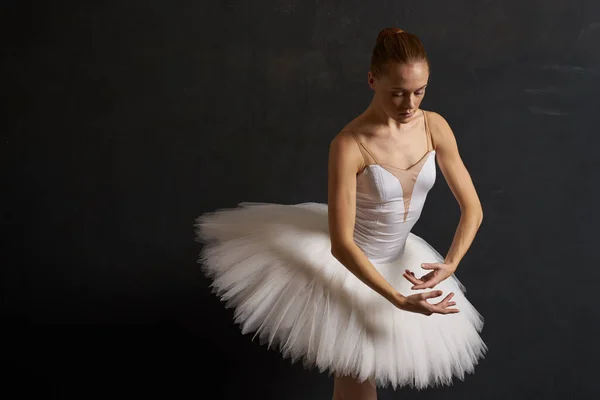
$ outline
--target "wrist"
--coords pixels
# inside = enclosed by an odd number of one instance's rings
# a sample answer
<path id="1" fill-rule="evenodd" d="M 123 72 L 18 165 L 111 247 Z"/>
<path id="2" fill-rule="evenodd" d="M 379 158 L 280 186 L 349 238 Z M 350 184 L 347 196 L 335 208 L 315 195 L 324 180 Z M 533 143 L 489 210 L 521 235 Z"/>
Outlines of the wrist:
<path id="1" fill-rule="evenodd" d="M 396 292 L 392 294 L 391 302 L 397 307 L 399 308 L 403 307 L 407 304 L 407 300 L 405 296 L 404 296 L 398 292 Z"/>
<path id="2" fill-rule="evenodd" d="M 444 260 L 444 264 L 448 265 L 452 273 L 454 273 L 456 270 L 458 266 L 458 263 L 450 260 Z"/>

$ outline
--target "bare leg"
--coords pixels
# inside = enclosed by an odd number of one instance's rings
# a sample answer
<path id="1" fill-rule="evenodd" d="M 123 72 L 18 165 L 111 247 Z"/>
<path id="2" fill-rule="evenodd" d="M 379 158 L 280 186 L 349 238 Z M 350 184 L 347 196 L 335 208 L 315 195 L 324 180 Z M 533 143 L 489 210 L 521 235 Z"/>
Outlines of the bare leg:
<path id="1" fill-rule="evenodd" d="M 334 385 L 333 400 L 377 400 L 377 393 L 374 381 L 369 379 L 363 382 L 360 382 L 354 378 L 345 376 L 341 377 L 336 376 L 334 379 Z"/>

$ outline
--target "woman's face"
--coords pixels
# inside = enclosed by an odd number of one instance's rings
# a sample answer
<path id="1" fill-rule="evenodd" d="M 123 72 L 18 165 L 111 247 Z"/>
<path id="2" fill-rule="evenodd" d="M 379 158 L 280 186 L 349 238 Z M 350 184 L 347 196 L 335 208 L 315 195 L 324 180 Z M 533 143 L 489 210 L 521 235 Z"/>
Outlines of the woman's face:
<path id="1" fill-rule="evenodd" d="M 378 76 L 374 76 L 369 71 L 369 84 L 375 92 L 374 99 L 381 109 L 392 119 L 400 123 L 405 123 L 411 120 L 415 115 L 424 96 L 429 76 L 429 70 L 426 62 L 421 61 L 417 62 L 388 64 L 384 70 L 386 72 Z"/>

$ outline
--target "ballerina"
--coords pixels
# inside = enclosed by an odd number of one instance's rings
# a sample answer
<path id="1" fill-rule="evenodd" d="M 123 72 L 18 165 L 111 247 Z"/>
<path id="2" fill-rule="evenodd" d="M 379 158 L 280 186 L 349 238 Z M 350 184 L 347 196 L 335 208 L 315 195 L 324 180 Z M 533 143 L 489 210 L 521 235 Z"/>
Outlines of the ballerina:
<path id="1" fill-rule="evenodd" d="M 277 346 L 284 357 L 302 361 L 307 368 L 315 367 L 334 376 L 334 399 L 376 399 L 376 387 L 408 385 L 419 389 L 439 385 L 451 385 L 453 377 L 463 379 L 486 353 L 487 347 L 479 334 L 483 327 L 483 317 L 467 299 L 455 271 L 470 246 L 483 219 L 482 207 L 469 174 L 461 159 L 452 129 L 440 114 L 420 108 L 429 78 L 429 62 L 421 41 L 416 35 L 394 28 L 381 30 L 374 48 L 367 82 L 375 94 L 368 108 L 343 128 L 332 140 L 329 152 L 328 179 L 328 204 L 306 203 L 289 205 L 268 203 L 242 203 L 236 208 L 219 210 L 199 216 L 196 220 L 197 239 L 204 244 L 199 260 L 217 295 L 235 310 L 235 321 L 241 325 L 242 333 L 251 333 L 270 346 Z M 444 258 L 423 239 L 410 232 L 419 219 L 429 191 L 436 181 L 436 161 L 461 208 L 461 218 L 448 254 Z"/>

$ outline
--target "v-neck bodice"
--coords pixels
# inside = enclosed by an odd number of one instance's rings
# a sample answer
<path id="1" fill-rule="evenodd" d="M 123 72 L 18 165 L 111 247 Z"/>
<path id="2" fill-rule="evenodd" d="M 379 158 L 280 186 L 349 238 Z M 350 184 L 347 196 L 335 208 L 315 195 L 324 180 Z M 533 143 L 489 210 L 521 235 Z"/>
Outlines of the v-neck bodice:
<path id="1" fill-rule="evenodd" d="M 354 233 L 354 240 L 372 261 L 385 262 L 390 262 L 402 255 L 407 237 L 420 216 L 428 193 L 435 183 L 436 177 L 435 155 L 427 121 L 426 113 L 424 112 L 424 128 L 427 138 L 428 150 L 421 159 L 406 169 L 397 168 L 389 165 L 377 163 L 372 154 L 357 137 L 353 135 L 358 144 L 365 159 L 366 166 L 357 176 L 356 199 L 356 217 Z"/>

